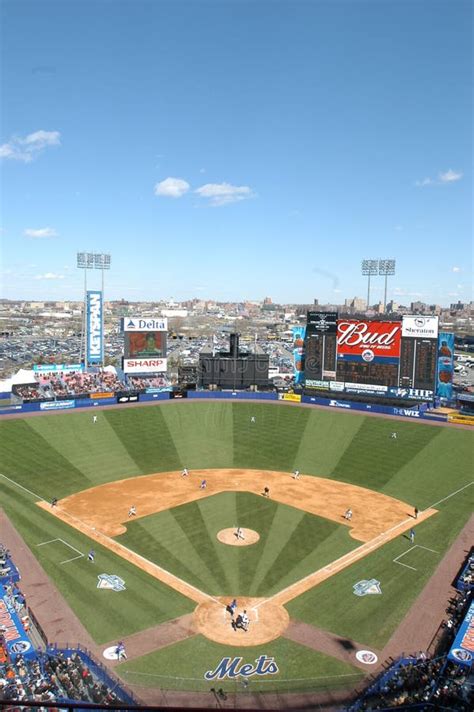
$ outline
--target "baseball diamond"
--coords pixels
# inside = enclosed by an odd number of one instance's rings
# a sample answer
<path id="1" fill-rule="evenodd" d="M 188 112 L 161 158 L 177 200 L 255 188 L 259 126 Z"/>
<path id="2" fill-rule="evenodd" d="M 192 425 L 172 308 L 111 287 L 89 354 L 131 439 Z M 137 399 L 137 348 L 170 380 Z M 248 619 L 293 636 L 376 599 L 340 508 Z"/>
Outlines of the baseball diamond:
<path id="1" fill-rule="evenodd" d="M 465 430 L 397 420 L 397 439 L 392 439 L 392 419 L 284 405 L 217 402 L 171 402 L 153 406 L 102 409 L 97 424 L 80 412 L 11 419 L 0 422 L 1 506 L 45 574 L 44 586 L 54 584 L 72 618 L 80 620 L 85 644 L 99 656 L 118 640 L 124 641 L 128 659 L 106 662 L 146 700 L 157 690 L 209 691 L 206 672 L 236 668 L 235 658 L 256 667 L 272 659 L 272 674 L 248 677 L 253 690 L 287 692 L 329 690 L 355 685 L 368 671 L 355 653 L 368 650 L 383 661 L 384 650 L 392 652 L 397 630 L 473 511 L 472 434 Z M 68 632 L 56 629 L 54 611 L 40 623 L 63 643 Z M 224 690 L 235 691 L 237 672 L 219 680 Z M 28 595 L 33 602 L 40 594 L 38 573 Z M 419 628 L 420 647 L 432 631 Z M 409 540 L 410 529 L 416 533 L 415 550 Z M 103 585 L 103 580 L 122 582 L 117 587 Z"/>

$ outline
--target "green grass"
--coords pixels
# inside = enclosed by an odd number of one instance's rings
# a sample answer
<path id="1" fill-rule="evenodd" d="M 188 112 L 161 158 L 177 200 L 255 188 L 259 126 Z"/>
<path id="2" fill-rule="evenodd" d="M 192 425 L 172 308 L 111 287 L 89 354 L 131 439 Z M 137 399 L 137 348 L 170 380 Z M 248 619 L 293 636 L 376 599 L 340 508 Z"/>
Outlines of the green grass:
<path id="1" fill-rule="evenodd" d="M 474 508 L 474 485 L 440 505 L 438 513 L 415 527 L 415 545 L 434 550 L 436 554 L 418 547 L 401 558 L 402 562 L 414 567 L 416 571 L 394 563 L 394 559 L 410 549 L 411 545 L 406 535 L 401 536 L 287 604 L 287 609 L 291 617 L 380 649 L 386 644 L 433 573 L 444 553 L 454 541 Z M 382 595 L 370 595 L 359 597 L 353 594 L 353 585 L 361 580 L 374 578 L 381 582 Z"/>
<path id="2" fill-rule="evenodd" d="M 87 538 L 33 505 L 36 498 L 62 497 L 105 482 L 162 471 L 219 467 L 263 468 L 289 472 L 297 467 L 302 473 L 349 482 L 394 496 L 422 509 L 446 497 L 473 480 L 473 432 L 360 415 L 273 404 L 213 403 L 171 403 L 153 407 L 101 410 L 96 426 L 87 412 L 0 421 L 0 472 L 32 492 L 32 496 L 0 476 L 0 503 L 46 571 L 98 643 L 111 641 L 193 610 L 194 604 L 107 550 L 94 544 L 97 554 L 94 567 L 82 560 L 61 566 L 63 545 L 35 546 L 46 539 L 61 538 L 86 554 L 91 545 Z M 356 546 L 344 527 L 253 495 L 225 493 L 130 523 L 128 533 L 119 539 L 206 591 L 226 595 L 269 595 Z M 438 514 L 416 527 L 416 544 L 436 550 L 438 555 L 416 549 L 406 556 L 417 571 L 394 564 L 392 560 L 410 547 L 402 536 L 288 604 L 291 616 L 380 649 L 392 634 L 473 510 L 473 486 L 440 504 Z M 241 549 L 218 544 L 214 536 L 220 528 L 238 525 L 255 529 L 262 535 L 259 544 Z M 115 573 L 126 580 L 127 591 L 120 593 L 97 590 L 97 573 Z M 383 595 L 358 598 L 351 592 L 354 582 L 373 577 L 381 581 Z M 192 644 L 210 667 L 213 657 L 205 651 L 218 649 L 202 638 Z M 310 658 L 303 656 L 299 677 L 311 676 Z M 191 677 L 190 662 L 183 656 L 181 665 Z M 166 666 L 166 651 L 156 653 Z M 389 438 L 394 428 L 399 433 L 396 441 Z"/>
<path id="3" fill-rule="evenodd" d="M 195 604 L 174 590 L 163 584 L 128 562 L 92 541 L 78 531 L 71 528 L 47 512 L 34 505 L 34 498 L 2 480 L 2 505 L 45 571 L 52 580 L 97 643 L 106 643 L 177 617 L 194 610 Z M 116 574 L 125 581 L 126 591 L 116 592 L 97 588 L 98 578 L 101 573 Z M 60 539 L 84 554 L 83 558 L 61 565 L 63 561 L 78 554 L 59 540 L 38 547 L 37 545 L 54 539 Z M 94 565 L 87 560 L 87 553 L 92 547 L 96 554 Z"/>
<path id="4" fill-rule="evenodd" d="M 126 533 L 117 537 L 117 541 L 202 590 L 212 595 L 239 595 L 268 596 L 284 588 L 356 547 L 358 543 L 349 536 L 347 527 L 250 493 L 223 493 L 129 522 Z M 258 531 L 261 537 L 257 543 L 247 547 L 232 547 L 218 541 L 217 534 L 220 530 L 238 525 Z"/>
<path id="5" fill-rule="evenodd" d="M 129 662 L 121 663 L 117 668 L 117 672 L 126 683 L 155 688 L 206 691 L 222 688 L 226 692 L 278 691 L 282 692 L 300 690 L 320 691 L 349 685 L 354 686 L 360 681 L 363 675 L 359 670 L 350 665 L 282 638 L 262 646 L 240 648 L 221 645 L 210 641 L 200 636 L 199 635 Z M 241 680 L 218 680 L 208 681 L 203 677 L 207 671 L 213 671 L 224 657 L 242 656 L 242 662 L 253 664 L 260 655 L 272 656 L 279 669 L 278 674 L 259 677 L 251 676 L 248 688 L 243 687 Z"/>

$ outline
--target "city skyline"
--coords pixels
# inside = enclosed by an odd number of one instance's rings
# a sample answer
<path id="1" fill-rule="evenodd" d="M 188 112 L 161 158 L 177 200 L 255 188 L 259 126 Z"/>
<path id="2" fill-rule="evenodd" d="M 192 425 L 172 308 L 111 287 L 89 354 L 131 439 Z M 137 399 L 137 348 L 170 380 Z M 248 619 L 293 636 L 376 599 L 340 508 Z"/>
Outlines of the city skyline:
<path id="1" fill-rule="evenodd" d="M 111 252 L 113 265 L 105 280 L 105 298 L 141 301 L 205 299 L 226 302 L 271 299 L 282 304 L 341 303 L 352 295 L 365 299 L 367 281 L 359 272 L 362 258 L 397 259 L 397 276 L 390 278 L 387 299 L 406 305 L 416 301 L 444 306 L 472 300 L 472 219 L 470 166 L 471 124 L 470 4 L 464 0 L 414 3 L 282 2 L 269 14 L 269 3 L 105 2 L 60 4 L 56 2 L 3 2 L 3 118 L 0 145 L 2 168 L 2 297 L 12 299 L 80 300 L 84 276 L 75 266 L 77 250 Z M 372 279 L 371 303 L 383 302 L 383 278 Z M 90 277 L 90 287 L 100 287 L 99 272 Z"/>

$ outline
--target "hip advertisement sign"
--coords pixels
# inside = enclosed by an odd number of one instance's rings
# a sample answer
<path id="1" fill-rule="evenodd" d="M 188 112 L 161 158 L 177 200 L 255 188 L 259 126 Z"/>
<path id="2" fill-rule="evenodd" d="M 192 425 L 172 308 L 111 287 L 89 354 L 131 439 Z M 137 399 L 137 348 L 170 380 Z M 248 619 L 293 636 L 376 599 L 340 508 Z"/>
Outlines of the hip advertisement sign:
<path id="1" fill-rule="evenodd" d="M 453 395 L 454 352 L 454 333 L 440 332 L 439 335 L 438 346 L 437 369 L 437 395 L 443 398 L 452 399 Z"/>
<path id="2" fill-rule="evenodd" d="M 438 335 L 438 317 L 408 316 L 403 316 L 402 321 L 402 337 L 437 339 Z"/>
<path id="3" fill-rule="evenodd" d="M 87 291 L 87 310 L 86 314 L 87 322 L 87 363 L 103 363 L 103 314 L 102 291 Z"/>
<path id="4" fill-rule="evenodd" d="M 337 330 L 337 358 L 343 360 L 369 363 L 374 362 L 390 363 L 398 361 L 400 355 L 401 333 L 401 322 L 343 320 L 339 320 Z"/>

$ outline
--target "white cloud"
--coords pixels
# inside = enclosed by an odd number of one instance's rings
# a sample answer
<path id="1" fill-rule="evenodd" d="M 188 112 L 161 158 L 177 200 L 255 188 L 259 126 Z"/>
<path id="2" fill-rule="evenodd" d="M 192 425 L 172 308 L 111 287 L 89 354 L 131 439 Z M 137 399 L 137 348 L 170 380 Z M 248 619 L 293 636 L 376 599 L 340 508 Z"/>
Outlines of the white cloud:
<path id="1" fill-rule="evenodd" d="M 456 172 L 450 169 L 443 173 L 439 173 L 439 179 L 441 183 L 447 183 L 454 182 L 460 180 L 463 176 L 463 172 Z"/>
<path id="2" fill-rule="evenodd" d="M 177 198 L 182 197 L 191 188 L 188 182 L 180 178 L 169 177 L 164 180 L 156 184 L 154 188 L 154 194 L 158 196 Z"/>
<path id="3" fill-rule="evenodd" d="M 429 177 L 425 177 L 424 179 L 415 181 L 415 185 L 418 187 L 424 187 L 428 185 L 432 185 L 434 181 L 430 178 Z"/>
<path id="4" fill-rule="evenodd" d="M 51 238 L 59 236 L 57 232 L 54 228 L 46 227 L 44 228 L 33 229 L 29 228 L 24 230 L 24 236 L 35 239 L 40 238 Z"/>
<path id="5" fill-rule="evenodd" d="M 461 268 L 462 267 L 454 266 L 452 268 L 452 272 L 457 273 L 462 271 Z"/>
<path id="6" fill-rule="evenodd" d="M 432 185 L 439 185 L 451 183 L 455 182 L 459 180 L 463 177 L 463 172 L 457 172 L 451 169 L 446 170 L 448 171 L 438 173 L 437 180 L 430 177 L 426 177 L 421 180 L 417 180 L 415 183 L 415 186 L 420 187 L 424 187 Z"/>
<path id="7" fill-rule="evenodd" d="M 52 146 L 60 146 L 60 132 L 39 130 L 24 137 L 15 136 L 7 143 L 0 145 L 0 158 L 18 160 L 27 163 L 31 162 L 43 152 L 45 148 Z"/>
<path id="8" fill-rule="evenodd" d="M 235 186 L 225 182 L 220 184 L 206 184 L 195 190 L 195 191 L 200 197 L 207 198 L 212 206 L 220 206 L 244 200 L 255 196 L 249 186 Z"/>
<path id="9" fill-rule="evenodd" d="M 48 272 L 49 273 L 40 274 L 35 276 L 34 279 L 37 280 L 60 280 L 64 279 L 64 275 Z"/>

